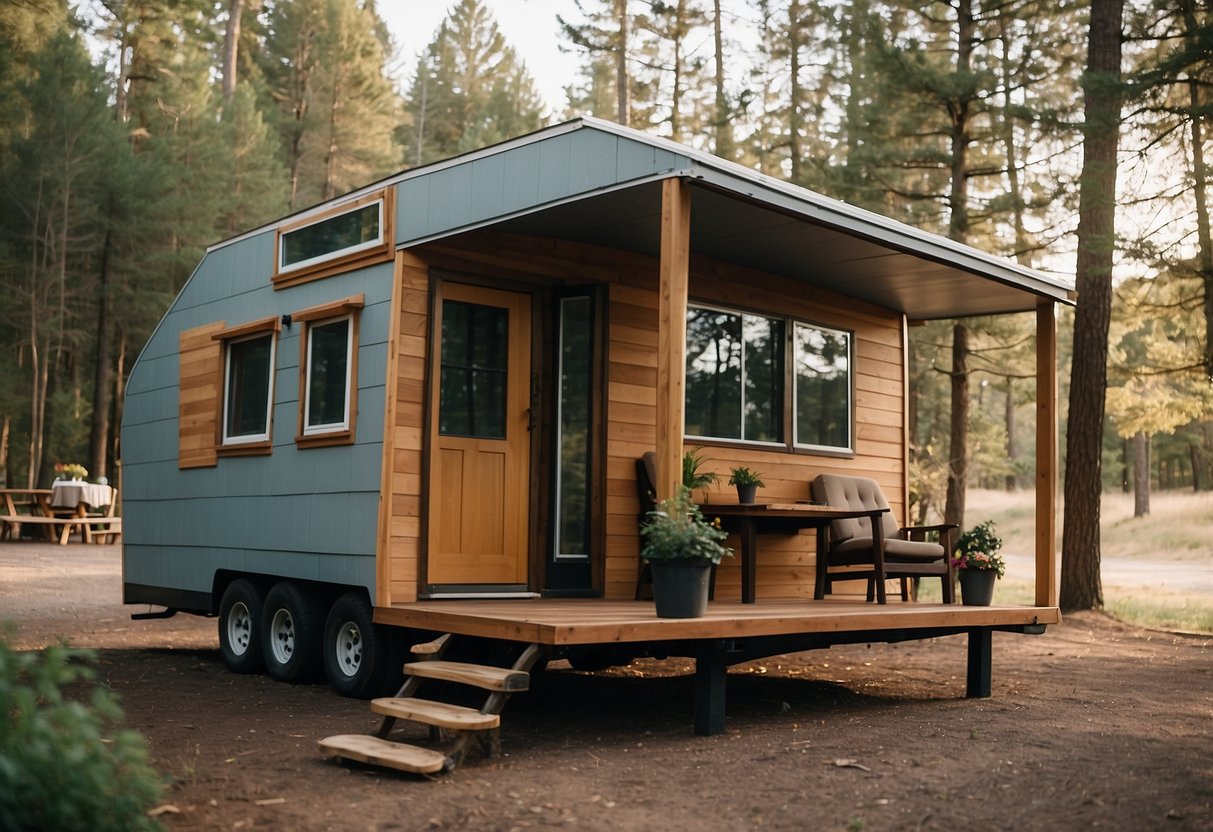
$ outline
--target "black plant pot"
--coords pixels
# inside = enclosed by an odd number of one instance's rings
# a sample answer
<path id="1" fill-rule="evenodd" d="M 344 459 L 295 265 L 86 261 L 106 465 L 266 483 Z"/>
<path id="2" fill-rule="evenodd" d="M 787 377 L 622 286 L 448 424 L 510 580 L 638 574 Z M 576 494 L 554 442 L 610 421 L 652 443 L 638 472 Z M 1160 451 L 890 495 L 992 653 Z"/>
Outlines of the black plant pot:
<path id="1" fill-rule="evenodd" d="M 746 485 L 738 484 L 736 486 L 739 503 L 747 505 L 754 504 L 758 487 L 757 484 L 750 484 Z"/>
<path id="2" fill-rule="evenodd" d="M 960 569 L 957 573 L 960 585 L 962 605 L 973 606 L 987 606 L 991 604 L 997 576 L 997 570 Z"/>
<path id="3" fill-rule="evenodd" d="M 712 563 L 702 560 L 665 560 L 650 562 L 653 586 L 653 593 L 657 616 L 661 618 L 698 618 L 706 613 Z"/>

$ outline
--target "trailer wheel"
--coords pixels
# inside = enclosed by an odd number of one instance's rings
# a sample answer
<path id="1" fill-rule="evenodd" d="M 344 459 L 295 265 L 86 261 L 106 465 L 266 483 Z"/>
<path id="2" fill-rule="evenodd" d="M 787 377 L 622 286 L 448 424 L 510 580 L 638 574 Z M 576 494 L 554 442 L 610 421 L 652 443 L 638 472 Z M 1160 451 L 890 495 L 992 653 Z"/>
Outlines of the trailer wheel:
<path id="1" fill-rule="evenodd" d="M 218 620 L 218 631 L 221 655 L 225 665 L 232 672 L 243 674 L 261 673 L 264 669 L 259 632 L 263 602 L 261 594 L 253 583 L 245 579 L 237 579 L 228 585 L 221 598 Z"/>
<path id="2" fill-rule="evenodd" d="M 331 687 L 341 695 L 354 698 L 371 698 L 392 693 L 398 687 L 401 675 L 402 652 L 399 646 L 400 639 L 392 639 L 388 628 L 373 623 L 371 608 L 360 592 L 350 592 L 337 599 L 330 611 L 325 624 L 323 648 L 325 674 Z"/>
<path id="3" fill-rule="evenodd" d="M 283 582 L 275 585 L 266 596 L 262 617 L 262 648 L 266 668 L 270 676 L 277 681 L 292 683 L 308 682 L 315 678 L 319 669 L 322 629 L 322 609 L 319 600 L 311 593 L 290 582 Z"/>

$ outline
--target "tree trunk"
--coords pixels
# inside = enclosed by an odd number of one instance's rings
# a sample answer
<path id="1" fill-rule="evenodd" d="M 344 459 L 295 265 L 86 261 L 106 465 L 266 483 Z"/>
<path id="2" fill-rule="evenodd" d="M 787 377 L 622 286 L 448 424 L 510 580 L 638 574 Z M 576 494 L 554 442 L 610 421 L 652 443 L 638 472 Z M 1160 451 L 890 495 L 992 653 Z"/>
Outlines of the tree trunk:
<path id="1" fill-rule="evenodd" d="M 1014 382 L 1013 378 L 1007 378 L 1006 385 L 1004 418 L 1006 435 L 1006 451 L 1009 464 L 1012 466 L 1005 478 L 1005 488 L 1009 493 L 1017 488 L 1017 477 L 1014 469 L 1014 465 L 1017 452 L 1016 443 L 1016 412 L 1014 390 Z"/>
<path id="2" fill-rule="evenodd" d="M 725 85 L 723 38 L 722 31 L 721 0 L 713 0 L 714 22 L 713 28 L 715 57 L 715 127 L 714 152 L 716 156 L 727 159 L 733 159 L 734 147 L 730 110 Z"/>
<path id="3" fill-rule="evenodd" d="M 1130 439 L 1122 439 L 1121 456 L 1121 487 L 1122 493 L 1126 494 L 1130 493 L 1131 489 L 1129 462 L 1129 457 Z"/>
<path id="4" fill-rule="evenodd" d="M 9 443 L 11 427 L 11 417 L 6 414 L 0 424 L 0 487 L 13 487 L 9 477 Z"/>
<path id="5" fill-rule="evenodd" d="M 621 125 L 630 126 L 631 114 L 631 78 L 628 64 L 629 22 L 627 6 L 627 0 L 615 0 L 615 9 L 618 26 L 619 43 L 616 58 L 616 76 L 618 111 L 617 120 Z"/>
<path id="6" fill-rule="evenodd" d="M 1196 208 L 1198 240 L 1198 261 L 1203 290 L 1203 307 L 1205 322 L 1205 346 L 1203 360 L 1206 375 L 1213 379 L 1213 234 L 1210 229 L 1210 219 L 1207 200 L 1207 184 L 1208 170 L 1203 151 L 1203 115 L 1200 88 L 1202 82 L 1195 70 L 1190 70 L 1188 80 L 1192 164 L 1194 180 L 1194 199 Z M 1202 30 L 1196 17 L 1193 0 L 1180 0 L 1185 24 L 1187 45 L 1194 51 L 1199 48 L 1198 38 Z"/>
<path id="7" fill-rule="evenodd" d="M 1140 431 L 1134 435 L 1132 440 L 1134 451 L 1134 474 L 1133 478 L 1134 494 L 1134 517 L 1144 517 L 1150 514 L 1151 442 L 1150 435 Z"/>
<path id="8" fill-rule="evenodd" d="M 800 22 L 800 0 L 791 0 L 788 10 L 789 20 L 788 38 L 789 60 L 789 96 L 788 125 L 790 165 L 790 180 L 795 184 L 803 184 L 801 180 L 801 135 L 802 131 L 800 101 L 801 91 L 799 74 L 801 41 Z"/>
<path id="9" fill-rule="evenodd" d="M 1117 154 L 1122 102 L 1121 68 L 1123 0 L 1091 0 L 1087 71 L 1084 75 L 1084 157 L 1081 175 L 1076 271 L 1079 302 L 1075 315 L 1064 487 L 1064 521 L 1060 600 L 1062 610 L 1098 609 L 1104 606 L 1100 573 L 1100 519 L 1102 435 L 1104 424 L 1108 341 L 1112 294 L 1111 283 L 1115 237 Z"/>
<path id="10" fill-rule="evenodd" d="M 93 395 L 93 405 L 90 422 L 89 469 L 96 477 L 108 477 L 108 446 L 111 429 L 110 417 L 113 377 L 111 353 L 114 327 L 109 305 L 109 268 L 112 239 L 112 232 L 107 231 L 99 265 L 97 297 L 97 321 L 95 345 L 95 365 Z"/>
<path id="11" fill-rule="evenodd" d="M 224 106 L 229 106 L 233 97 L 237 81 L 237 61 L 242 19 L 244 4 L 244 0 L 230 0 L 229 11 L 223 47 L 223 77 L 222 94 Z"/>
<path id="12" fill-rule="evenodd" d="M 969 395 L 969 378 L 967 366 L 968 349 L 968 329 L 962 324 L 955 324 L 953 331 L 953 363 L 951 375 L 951 423 L 947 491 L 944 516 L 944 522 L 964 526 L 966 488 L 967 484 L 967 446 Z"/>

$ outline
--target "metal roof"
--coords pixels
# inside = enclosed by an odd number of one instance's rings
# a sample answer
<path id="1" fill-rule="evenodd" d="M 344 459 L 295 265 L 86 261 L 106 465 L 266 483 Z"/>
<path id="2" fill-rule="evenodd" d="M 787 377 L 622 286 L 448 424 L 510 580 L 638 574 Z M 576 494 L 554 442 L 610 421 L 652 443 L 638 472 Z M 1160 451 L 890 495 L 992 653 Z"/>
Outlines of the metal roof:
<path id="1" fill-rule="evenodd" d="M 692 253 L 781 275 L 894 310 L 919 320 L 1034 310 L 1039 298 L 1072 304 L 1073 283 L 824 196 L 686 146 L 599 119 L 584 117 L 483 149 L 404 172 L 290 218 L 295 220 L 391 185 L 398 186 L 396 244 L 404 248 L 479 228 L 568 239 L 656 255 L 659 251 L 660 180 L 676 175 L 692 182 L 691 241 Z M 227 245 L 279 224 L 275 223 L 213 247 Z"/>

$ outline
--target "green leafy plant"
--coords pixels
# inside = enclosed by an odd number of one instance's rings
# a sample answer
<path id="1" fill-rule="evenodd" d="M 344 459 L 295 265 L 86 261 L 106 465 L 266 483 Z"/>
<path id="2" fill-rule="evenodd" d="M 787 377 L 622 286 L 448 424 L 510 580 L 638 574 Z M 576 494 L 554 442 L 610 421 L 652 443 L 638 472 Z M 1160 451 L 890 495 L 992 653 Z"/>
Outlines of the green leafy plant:
<path id="1" fill-rule="evenodd" d="M 22 832 L 29 830 L 159 830 L 163 828 L 145 813 L 161 796 L 163 785 L 150 763 L 141 735 L 129 730 L 111 730 L 123 717 L 114 695 L 100 686 L 94 687 L 87 702 L 70 699 L 64 692 L 94 678 L 91 652 L 57 645 L 35 654 L 14 652 L 0 631 L 0 829 Z"/>
<path id="2" fill-rule="evenodd" d="M 701 560 L 715 564 L 732 555 L 732 550 L 721 543 L 729 536 L 720 528 L 719 519 L 708 522 L 691 496 L 690 490 L 684 486 L 672 497 L 660 502 L 656 510 L 649 513 L 649 520 L 641 530 L 644 541 L 642 556 L 650 561 L 685 560 Z"/>
<path id="3" fill-rule="evenodd" d="M 701 454 L 701 449 L 697 448 L 684 453 L 682 464 L 682 483 L 685 488 L 692 489 L 718 484 L 719 476 L 714 472 L 700 470 L 708 458 Z"/>
<path id="4" fill-rule="evenodd" d="M 744 466 L 733 467 L 728 481 L 730 485 L 741 486 L 753 485 L 759 487 L 765 487 L 760 473 L 755 472 Z"/>
<path id="5" fill-rule="evenodd" d="M 994 521 L 985 521 L 960 535 L 953 558 L 952 564 L 955 569 L 996 570 L 998 579 L 1005 575 L 1005 561 L 998 553 L 1002 545 L 1002 540 L 994 534 Z"/>

